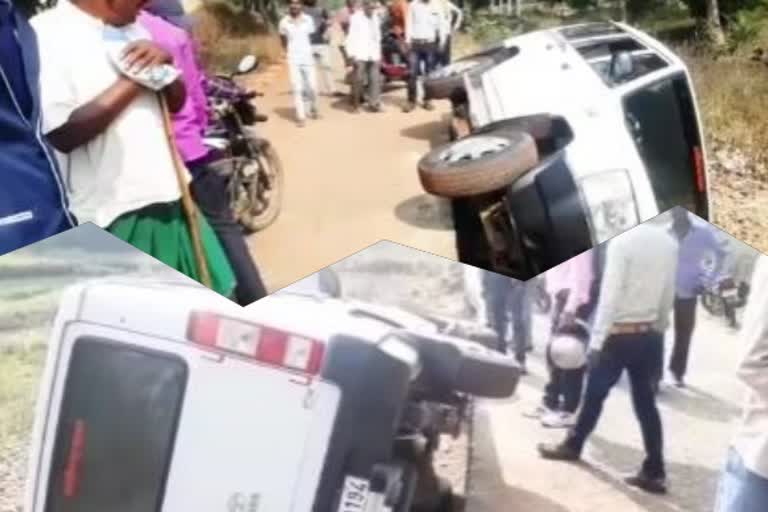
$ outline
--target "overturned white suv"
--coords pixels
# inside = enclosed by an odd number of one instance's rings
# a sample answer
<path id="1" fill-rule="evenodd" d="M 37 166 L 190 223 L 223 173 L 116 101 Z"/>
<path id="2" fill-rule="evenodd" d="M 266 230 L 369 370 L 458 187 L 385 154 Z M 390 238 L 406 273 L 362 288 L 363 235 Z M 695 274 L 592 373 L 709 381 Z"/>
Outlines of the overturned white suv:
<path id="1" fill-rule="evenodd" d="M 619 23 L 607 22 L 576 25 L 532 32 L 509 39 L 500 45 L 457 61 L 425 78 L 425 90 L 433 99 L 450 99 L 453 105 L 453 142 L 430 152 L 419 161 L 419 175 L 426 192 L 453 199 L 460 261 L 524 279 L 536 275 L 674 206 L 683 206 L 707 220 L 711 215 L 703 135 L 691 79 L 683 61 L 660 42 L 642 32 Z"/>

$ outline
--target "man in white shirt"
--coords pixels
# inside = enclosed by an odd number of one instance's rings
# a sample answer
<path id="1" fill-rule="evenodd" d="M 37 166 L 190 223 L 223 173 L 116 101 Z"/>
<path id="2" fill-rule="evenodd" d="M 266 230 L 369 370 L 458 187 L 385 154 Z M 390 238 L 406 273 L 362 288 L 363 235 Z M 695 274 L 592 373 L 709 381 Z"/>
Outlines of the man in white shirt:
<path id="1" fill-rule="evenodd" d="M 289 7 L 289 13 L 279 22 L 279 30 L 283 43 L 286 48 L 289 71 L 293 92 L 296 115 L 299 126 L 304 126 L 308 110 L 310 118 L 318 119 L 317 102 L 317 84 L 313 49 L 310 38 L 315 31 L 315 25 L 311 17 L 304 13 L 302 3 L 298 0 L 291 0 Z"/>
<path id="2" fill-rule="evenodd" d="M 417 88 L 418 80 L 421 75 L 430 73 L 434 68 L 437 56 L 438 49 L 442 47 L 446 39 L 446 27 L 444 21 L 444 16 L 439 5 L 434 0 L 412 0 L 406 16 L 405 41 L 409 51 L 409 77 L 407 91 L 407 103 L 404 109 L 405 113 L 415 110 L 417 99 Z M 424 98 L 423 108 L 431 111 L 433 107 L 428 98 Z"/>
<path id="3" fill-rule="evenodd" d="M 463 11 L 455 4 L 450 0 L 434 0 L 440 6 L 443 17 L 443 22 L 445 25 L 445 32 L 446 36 L 442 45 L 438 50 L 436 62 L 436 66 L 447 66 L 451 61 L 452 38 L 451 35 L 459 30 L 463 21 Z"/>
<path id="4" fill-rule="evenodd" d="M 381 108 L 380 103 L 381 79 L 380 69 L 382 53 L 381 48 L 382 35 L 381 30 L 382 21 L 373 0 L 366 0 L 362 9 L 354 13 L 350 19 L 350 24 L 345 46 L 348 56 L 353 61 L 354 72 L 352 98 L 353 111 L 358 111 L 363 95 L 363 87 L 367 82 L 368 92 L 367 96 L 369 109 L 374 112 L 379 112 Z"/>
<path id="5" fill-rule="evenodd" d="M 768 257 L 761 255 L 755 266 L 751 287 L 752 293 L 744 315 L 741 337 L 744 344 L 738 375 L 747 388 L 747 395 L 735 437 L 732 442 L 727 463 L 721 478 L 715 512 L 763 512 L 768 510 Z"/>
<path id="6" fill-rule="evenodd" d="M 558 460 L 578 460 L 588 437 L 596 426 L 602 411 L 603 404 L 612 388 L 626 368 L 631 383 L 632 403 L 641 428 L 646 454 L 641 470 L 636 475 L 626 479 L 627 483 L 653 493 L 666 493 L 666 473 L 664 464 L 662 426 L 653 388 L 653 377 L 674 302 L 678 244 L 668 231 L 669 215 L 664 214 L 608 241 L 596 315 L 591 333 L 589 352 L 590 372 L 583 404 L 575 425 L 563 442 L 555 445 L 543 444 L 538 447 L 543 458 Z"/>
<path id="7" fill-rule="evenodd" d="M 31 22 L 37 34 L 41 59 L 40 87 L 43 131 L 56 150 L 74 213 L 81 222 L 92 222 L 194 279 L 201 278 L 193 254 L 193 247 L 180 202 L 181 192 L 158 93 L 140 84 L 118 68 L 118 62 L 136 70 L 155 69 L 172 62 L 171 55 L 152 42 L 150 34 L 136 22 L 141 3 L 134 0 L 60 0 L 56 6 L 34 17 Z M 200 233 L 206 251 L 214 289 L 228 296 L 233 285 L 231 270 L 218 240 L 205 219 L 200 216 Z M 183 83 L 178 79 L 161 91 L 171 112 L 179 112 L 187 99 Z"/>

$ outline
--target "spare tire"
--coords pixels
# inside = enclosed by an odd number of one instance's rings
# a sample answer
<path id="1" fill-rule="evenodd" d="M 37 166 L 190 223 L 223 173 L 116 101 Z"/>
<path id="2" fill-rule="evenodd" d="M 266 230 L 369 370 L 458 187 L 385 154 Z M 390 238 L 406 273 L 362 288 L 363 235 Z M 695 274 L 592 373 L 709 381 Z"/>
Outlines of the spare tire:
<path id="1" fill-rule="evenodd" d="M 537 148 L 533 137 L 525 132 L 513 130 L 500 130 L 495 132 L 470 135 L 444 146 L 432 150 L 419 161 L 418 166 L 420 180 L 425 191 L 438 196 L 449 198 L 459 198 L 489 193 L 503 188 L 536 166 L 539 160 Z"/>
<path id="2" fill-rule="evenodd" d="M 483 54 L 466 57 L 458 60 L 427 75 L 424 80 L 424 88 L 425 96 L 430 99 L 449 99 L 454 95 L 456 91 L 464 88 L 464 75 L 469 72 L 476 73 L 482 73 L 492 68 L 497 63 L 492 56 Z"/>

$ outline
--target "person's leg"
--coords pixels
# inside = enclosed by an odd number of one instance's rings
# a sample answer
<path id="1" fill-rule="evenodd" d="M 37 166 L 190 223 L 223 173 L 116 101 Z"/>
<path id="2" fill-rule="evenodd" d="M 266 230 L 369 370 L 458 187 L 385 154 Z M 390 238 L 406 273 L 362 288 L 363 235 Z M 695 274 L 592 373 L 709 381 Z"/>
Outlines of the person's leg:
<path id="1" fill-rule="evenodd" d="M 669 370 L 676 379 L 681 383 L 685 376 L 691 340 L 695 324 L 697 302 L 697 298 L 676 298 L 674 306 L 674 325 L 675 329 L 674 344 L 669 365 Z"/>
<path id="2" fill-rule="evenodd" d="M 361 103 L 363 92 L 363 88 L 365 69 L 365 63 L 357 60 L 353 62 L 352 91 L 352 107 L 356 112 L 359 108 Z"/>
<path id="3" fill-rule="evenodd" d="M 433 44 L 426 46 L 423 50 L 422 58 L 424 63 L 423 70 L 423 76 L 426 76 L 434 70 L 436 65 L 438 54 L 438 46 Z M 430 110 L 433 108 L 431 100 L 424 90 L 423 104 L 424 108 Z"/>
<path id="4" fill-rule="evenodd" d="M 658 354 L 662 349 L 662 335 L 658 333 L 649 333 L 634 336 L 626 345 L 628 356 L 627 368 L 630 380 L 632 404 L 637 418 L 640 424 L 646 455 L 641 471 L 642 475 L 654 479 L 665 479 L 665 472 L 663 456 L 663 436 L 662 425 L 653 388 L 654 369 Z"/>
<path id="5" fill-rule="evenodd" d="M 368 63 L 369 68 L 368 71 L 368 78 L 370 86 L 369 95 L 369 102 L 372 109 L 378 111 L 381 107 L 381 93 L 382 81 L 380 65 L 381 65 L 380 61 L 372 61 Z"/>
<path id="6" fill-rule="evenodd" d="M 312 65 L 306 65 L 302 67 L 303 82 L 304 80 L 306 94 L 305 94 L 309 112 L 312 117 L 316 119 L 318 115 L 317 96 L 317 79 L 315 67 Z"/>
<path id="7" fill-rule="evenodd" d="M 546 360 L 549 377 L 549 381 L 545 387 L 543 401 L 545 407 L 551 410 L 555 410 L 559 409 L 562 385 L 562 371 L 554 365 L 548 345 L 546 349 Z M 559 294 L 554 297 L 554 305 L 552 315 L 552 319 L 551 336 L 555 334 L 557 326 L 565 304 L 565 295 Z"/>
<path id="8" fill-rule="evenodd" d="M 244 306 L 262 298 L 267 294 L 264 283 L 247 246 L 242 229 L 235 219 L 229 201 L 228 178 L 205 166 L 194 167 L 193 174 L 194 178 L 190 186 L 190 191 L 195 201 L 218 237 L 229 260 L 237 280 L 237 284 L 235 292 L 238 303 Z"/>
<path id="9" fill-rule="evenodd" d="M 624 356 L 626 340 L 619 336 L 613 336 L 608 339 L 603 349 L 599 362 L 596 367 L 589 372 L 586 391 L 583 404 L 575 425 L 568 435 L 564 444 L 576 453 L 580 454 L 587 439 L 595 428 L 601 415 L 604 403 L 609 393 L 620 377 L 625 365 Z"/>
<path id="10" fill-rule="evenodd" d="M 299 123 L 303 123 L 306 118 L 305 103 L 304 78 L 299 65 L 289 62 L 288 66 L 289 70 L 289 75 L 293 93 L 295 111 L 297 120 Z"/>
<path id="11" fill-rule="evenodd" d="M 336 92 L 335 88 L 330 50 L 330 45 L 324 44 L 314 46 L 316 64 L 320 75 L 320 83 L 322 90 L 325 94 L 332 95 Z"/>
<path id="12" fill-rule="evenodd" d="M 768 480 L 747 470 L 740 455 L 735 449 L 731 448 L 719 482 L 714 512 L 765 512 L 768 501 Z"/>
<path id="13" fill-rule="evenodd" d="M 417 100 L 417 89 L 420 61 L 420 54 L 417 48 L 411 48 L 408 54 L 409 72 L 407 84 L 407 103 L 406 110 L 412 110 Z"/>

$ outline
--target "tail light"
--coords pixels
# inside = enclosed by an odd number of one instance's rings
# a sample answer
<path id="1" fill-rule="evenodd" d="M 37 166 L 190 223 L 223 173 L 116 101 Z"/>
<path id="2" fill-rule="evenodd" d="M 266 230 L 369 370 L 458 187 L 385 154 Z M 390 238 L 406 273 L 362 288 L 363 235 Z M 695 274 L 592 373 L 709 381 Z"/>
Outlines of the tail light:
<path id="1" fill-rule="evenodd" d="M 313 375 L 319 374 L 324 354 L 324 346 L 322 342 L 281 330 L 217 315 L 213 313 L 203 312 L 193 312 L 190 318 L 187 331 L 187 338 L 195 343 L 246 356 L 263 363 Z"/>
<path id="2" fill-rule="evenodd" d="M 697 146 L 693 148 L 693 157 L 696 180 L 696 184 L 698 192 L 703 192 L 706 190 L 705 169 L 703 154 L 702 149 Z"/>
<path id="3" fill-rule="evenodd" d="M 80 474 L 85 445 L 85 422 L 82 420 L 75 420 L 70 446 L 69 454 L 64 471 L 63 486 L 63 494 L 65 498 L 75 498 L 79 486 Z"/>

